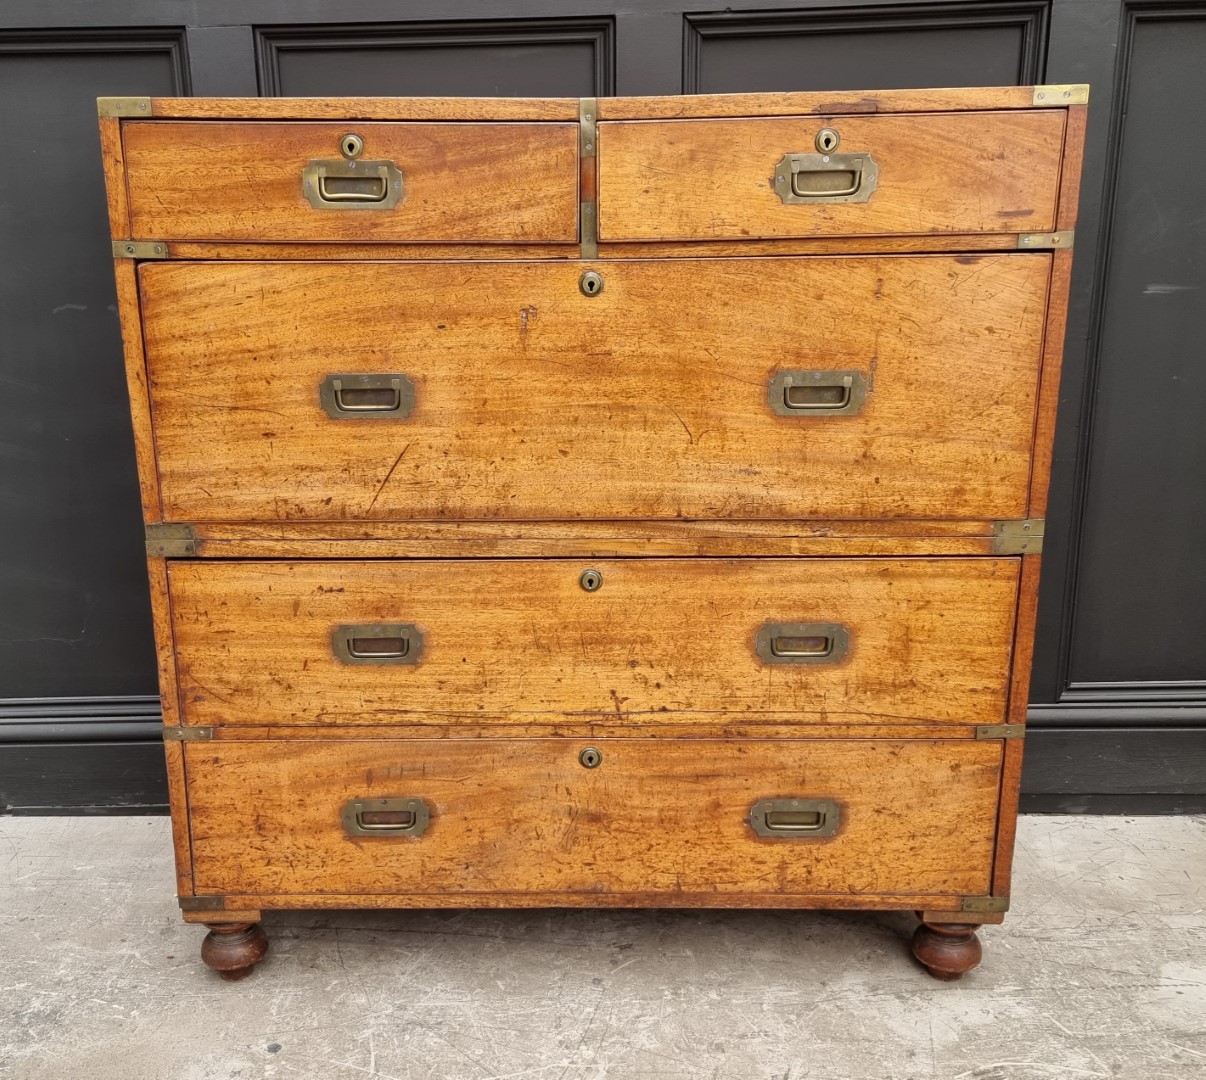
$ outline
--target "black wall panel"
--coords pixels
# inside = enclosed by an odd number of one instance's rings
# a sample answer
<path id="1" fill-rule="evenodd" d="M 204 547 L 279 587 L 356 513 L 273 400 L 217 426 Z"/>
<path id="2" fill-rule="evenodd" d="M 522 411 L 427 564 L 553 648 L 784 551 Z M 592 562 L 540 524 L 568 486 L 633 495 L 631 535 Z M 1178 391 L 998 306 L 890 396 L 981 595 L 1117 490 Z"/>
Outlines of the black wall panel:
<path id="1" fill-rule="evenodd" d="M 1206 560 L 1197 556 L 1206 530 L 1206 184 L 1206 62 L 1206 0 L 930 0 L 762 0 L 714 6 L 635 0 L 598 5 L 580 0 L 412 0 L 345 0 L 298 5 L 282 0 L 215 0 L 202 6 L 138 0 L 84 6 L 74 0 L 7 0 L 0 13 L 0 251 L 0 635 L 0 809 L 143 807 L 163 804 L 164 788 L 137 496 L 114 301 L 93 99 L 100 94 L 552 96 L 1091 82 L 1093 87 L 1047 539 L 1022 805 L 1040 809 L 1177 812 L 1206 807 Z"/>

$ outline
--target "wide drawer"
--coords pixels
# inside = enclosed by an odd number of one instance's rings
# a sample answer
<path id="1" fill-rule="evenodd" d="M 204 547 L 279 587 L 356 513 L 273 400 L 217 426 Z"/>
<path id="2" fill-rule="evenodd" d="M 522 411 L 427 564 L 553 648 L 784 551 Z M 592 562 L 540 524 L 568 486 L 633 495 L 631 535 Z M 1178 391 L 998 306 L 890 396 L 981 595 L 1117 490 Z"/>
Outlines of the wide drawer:
<path id="1" fill-rule="evenodd" d="M 985 724 L 1003 720 L 1020 560 L 983 558 L 493 560 L 172 562 L 167 567 L 180 695 L 186 723 L 196 725 L 365 725 L 571 721 L 624 726 L 721 719 L 730 723 Z"/>
<path id="2" fill-rule="evenodd" d="M 710 894 L 716 901 L 745 894 L 986 895 L 989 884 L 1002 753 L 1000 741 L 700 741 L 600 740 L 596 768 L 580 764 L 583 743 L 553 740 L 230 742 L 185 745 L 195 891 L 205 894 L 465 894 L 469 893 L 622 894 L 654 904 L 657 894 Z"/>
<path id="3" fill-rule="evenodd" d="M 183 522 L 390 519 L 600 519 L 1010 518 L 1025 517 L 1050 255 L 1019 255 L 642 260 L 596 264 L 604 286 L 595 296 L 580 291 L 583 264 L 551 262 L 439 263 L 158 263 L 139 267 L 155 446 L 165 519 Z"/>
<path id="4" fill-rule="evenodd" d="M 743 239 L 822 236 L 1001 233 L 1053 230 L 1065 123 L 1062 109 L 1017 112 L 616 122 L 599 124 L 599 236 L 605 240 Z M 838 134 L 837 150 L 822 152 L 827 131 Z"/>
<path id="5" fill-rule="evenodd" d="M 577 125 L 548 123 L 329 123 L 150 121 L 124 124 L 123 141 L 131 229 L 134 236 L 163 240 L 332 241 L 462 241 L 577 242 L 578 200 Z M 363 140 L 358 157 L 344 157 L 349 134 Z"/>

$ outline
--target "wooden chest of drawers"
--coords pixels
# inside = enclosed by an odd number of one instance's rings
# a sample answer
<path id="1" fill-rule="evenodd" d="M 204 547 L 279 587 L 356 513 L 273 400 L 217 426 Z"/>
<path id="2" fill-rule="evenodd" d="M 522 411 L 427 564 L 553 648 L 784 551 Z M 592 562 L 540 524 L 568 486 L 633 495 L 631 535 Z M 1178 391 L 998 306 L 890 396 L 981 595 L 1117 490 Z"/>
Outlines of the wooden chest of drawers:
<path id="1" fill-rule="evenodd" d="M 1087 98 L 1084 86 L 595 100 L 312 100 L 101 99 L 101 133 L 154 607 L 180 898 L 185 919 L 210 926 L 202 958 L 229 979 L 244 976 L 267 949 L 259 912 L 279 908 L 471 906 L 744 906 L 918 910 L 914 952 L 934 975 L 955 978 L 979 961 L 975 928 L 1006 911 L 1048 475 Z"/>

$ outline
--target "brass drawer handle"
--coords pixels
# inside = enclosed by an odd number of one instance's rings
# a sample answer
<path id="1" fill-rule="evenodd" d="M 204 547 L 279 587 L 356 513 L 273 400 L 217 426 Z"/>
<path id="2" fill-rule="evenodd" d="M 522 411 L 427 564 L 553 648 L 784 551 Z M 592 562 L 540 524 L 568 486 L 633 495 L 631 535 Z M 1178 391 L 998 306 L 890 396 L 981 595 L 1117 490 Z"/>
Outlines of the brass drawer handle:
<path id="1" fill-rule="evenodd" d="M 422 632 L 413 624 L 340 624 L 332 632 L 332 644 L 334 655 L 345 664 L 418 664 L 423 646 Z"/>
<path id="2" fill-rule="evenodd" d="M 312 160 L 302 170 L 302 191 L 311 206 L 318 209 L 345 209 L 386 210 L 396 206 L 402 196 L 402 175 L 395 163 L 389 161 L 337 160 Z"/>
<path id="3" fill-rule="evenodd" d="M 767 664 L 835 664 L 844 659 L 849 649 L 850 634 L 847 626 L 832 622 L 810 623 L 766 623 L 757 631 L 755 646 L 758 656 Z"/>
<path id="4" fill-rule="evenodd" d="M 415 394 L 413 383 L 403 374 L 342 373 L 327 375 L 320 384 L 319 391 L 320 404 L 332 419 L 354 418 L 359 419 L 406 418 L 414 408 Z"/>
<path id="5" fill-rule="evenodd" d="M 861 372 L 853 370 L 783 370 L 774 374 L 769 387 L 769 402 L 773 411 L 780 416 L 846 416 L 859 414 L 866 402 L 867 384 Z"/>
<path id="6" fill-rule="evenodd" d="M 839 154 L 807 153 L 786 155 L 776 166 L 774 188 L 784 204 L 854 203 L 866 203 L 877 188 L 878 174 L 876 163 L 869 152 Z"/>
<path id="7" fill-rule="evenodd" d="M 383 837 L 419 837 L 426 831 L 430 822 L 430 809 L 422 799 L 414 797 L 400 798 L 364 799 L 352 800 L 344 805 L 341 816 L 345 831 L 350 836 Z"/>
<path id="8" fill-rule="evenodd" d="M 837 833 L 840 823 L 840 807 L 836 801 L 824 799 L 768 798 L 757 801 L 751 810 L 748 822 L 757 835 L 775 839 L 810 839 L 830 837 Z"/>

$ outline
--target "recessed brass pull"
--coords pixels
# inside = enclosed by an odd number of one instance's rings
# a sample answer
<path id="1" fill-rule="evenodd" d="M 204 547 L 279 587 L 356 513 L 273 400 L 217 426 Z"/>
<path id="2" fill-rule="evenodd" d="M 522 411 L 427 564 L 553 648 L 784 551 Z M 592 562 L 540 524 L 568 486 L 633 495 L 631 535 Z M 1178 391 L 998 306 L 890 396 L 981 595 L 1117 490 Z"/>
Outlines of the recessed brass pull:
<path id="1" fill-rule="evenodd" d="M 845 658 L 849 648 L 850 634 L 847 627 L 838 623 L 826 622 L 822 623 L 766 623 L 758 630 L 755 643 L 756 652 L 765 664 L 836 664 Z"/>
<path id="2" fill-rule="evenodd" d="M 400 798 L 364 799 L 352 800 L 344 805 L 341 816 L 346 833 L 350 836 L 367 837 L 419 837 L 425 832 L 430 822 L 430 810 L 424 800 L 414 797 Z"/>
<path id="3" fill-rule="evenodd" d="M 837 833 L 840 823 L 840 806 L 835 800 L 782 798 L 758 800 L 751 809 L 748 823 L 757 835 L 775 839 L 810 839 L 830 837 Z"/>
<path id="4" fill-rule="evenodd" d="M 320 403 L 329 416 L 335 419 L 362 418 L 406 418 L 414 407 L 415 395 L 413 383 L 403 374 L 342 373 L 326 375 L 319 388 Z"/>
<path id="5" fill-rule="evenodd" d="M 852 370 L 790 370 L 777 372 L 772 378 L 769 388 L 769 402 L 773 411 L 780 416 L 842 416 L 855 415 L 864 407 L 866 400 L 866 380 L 861 372 Z"/>
<path id="6" fill-rule="evenodd" d="M 774 189 L 784 204 L 851 203 L 866 203 L 878 186 L 878 168 L 870 152 L 853 153 L 813 153 L 787 154 L 775 167 Z"/>
<path id="7" fill-rule="evenodd" d="M 402 175 L 395 163 L 388 161 L 344 160 L 312 160 L 302 170 L 302 193 L 313 208 L 320 209 L 363 209 L 367 210 L 390 209 L 396 206 L 402 197 L 403 188 Z"/>
<path id="8" fill-rule="evenodd" d="M 345 664 L 417 664 L 420 658 L 423 642 L 422 634 L 414 624 L 341 624 L 332 631 L 332 647 L 335 656 Z"/>

